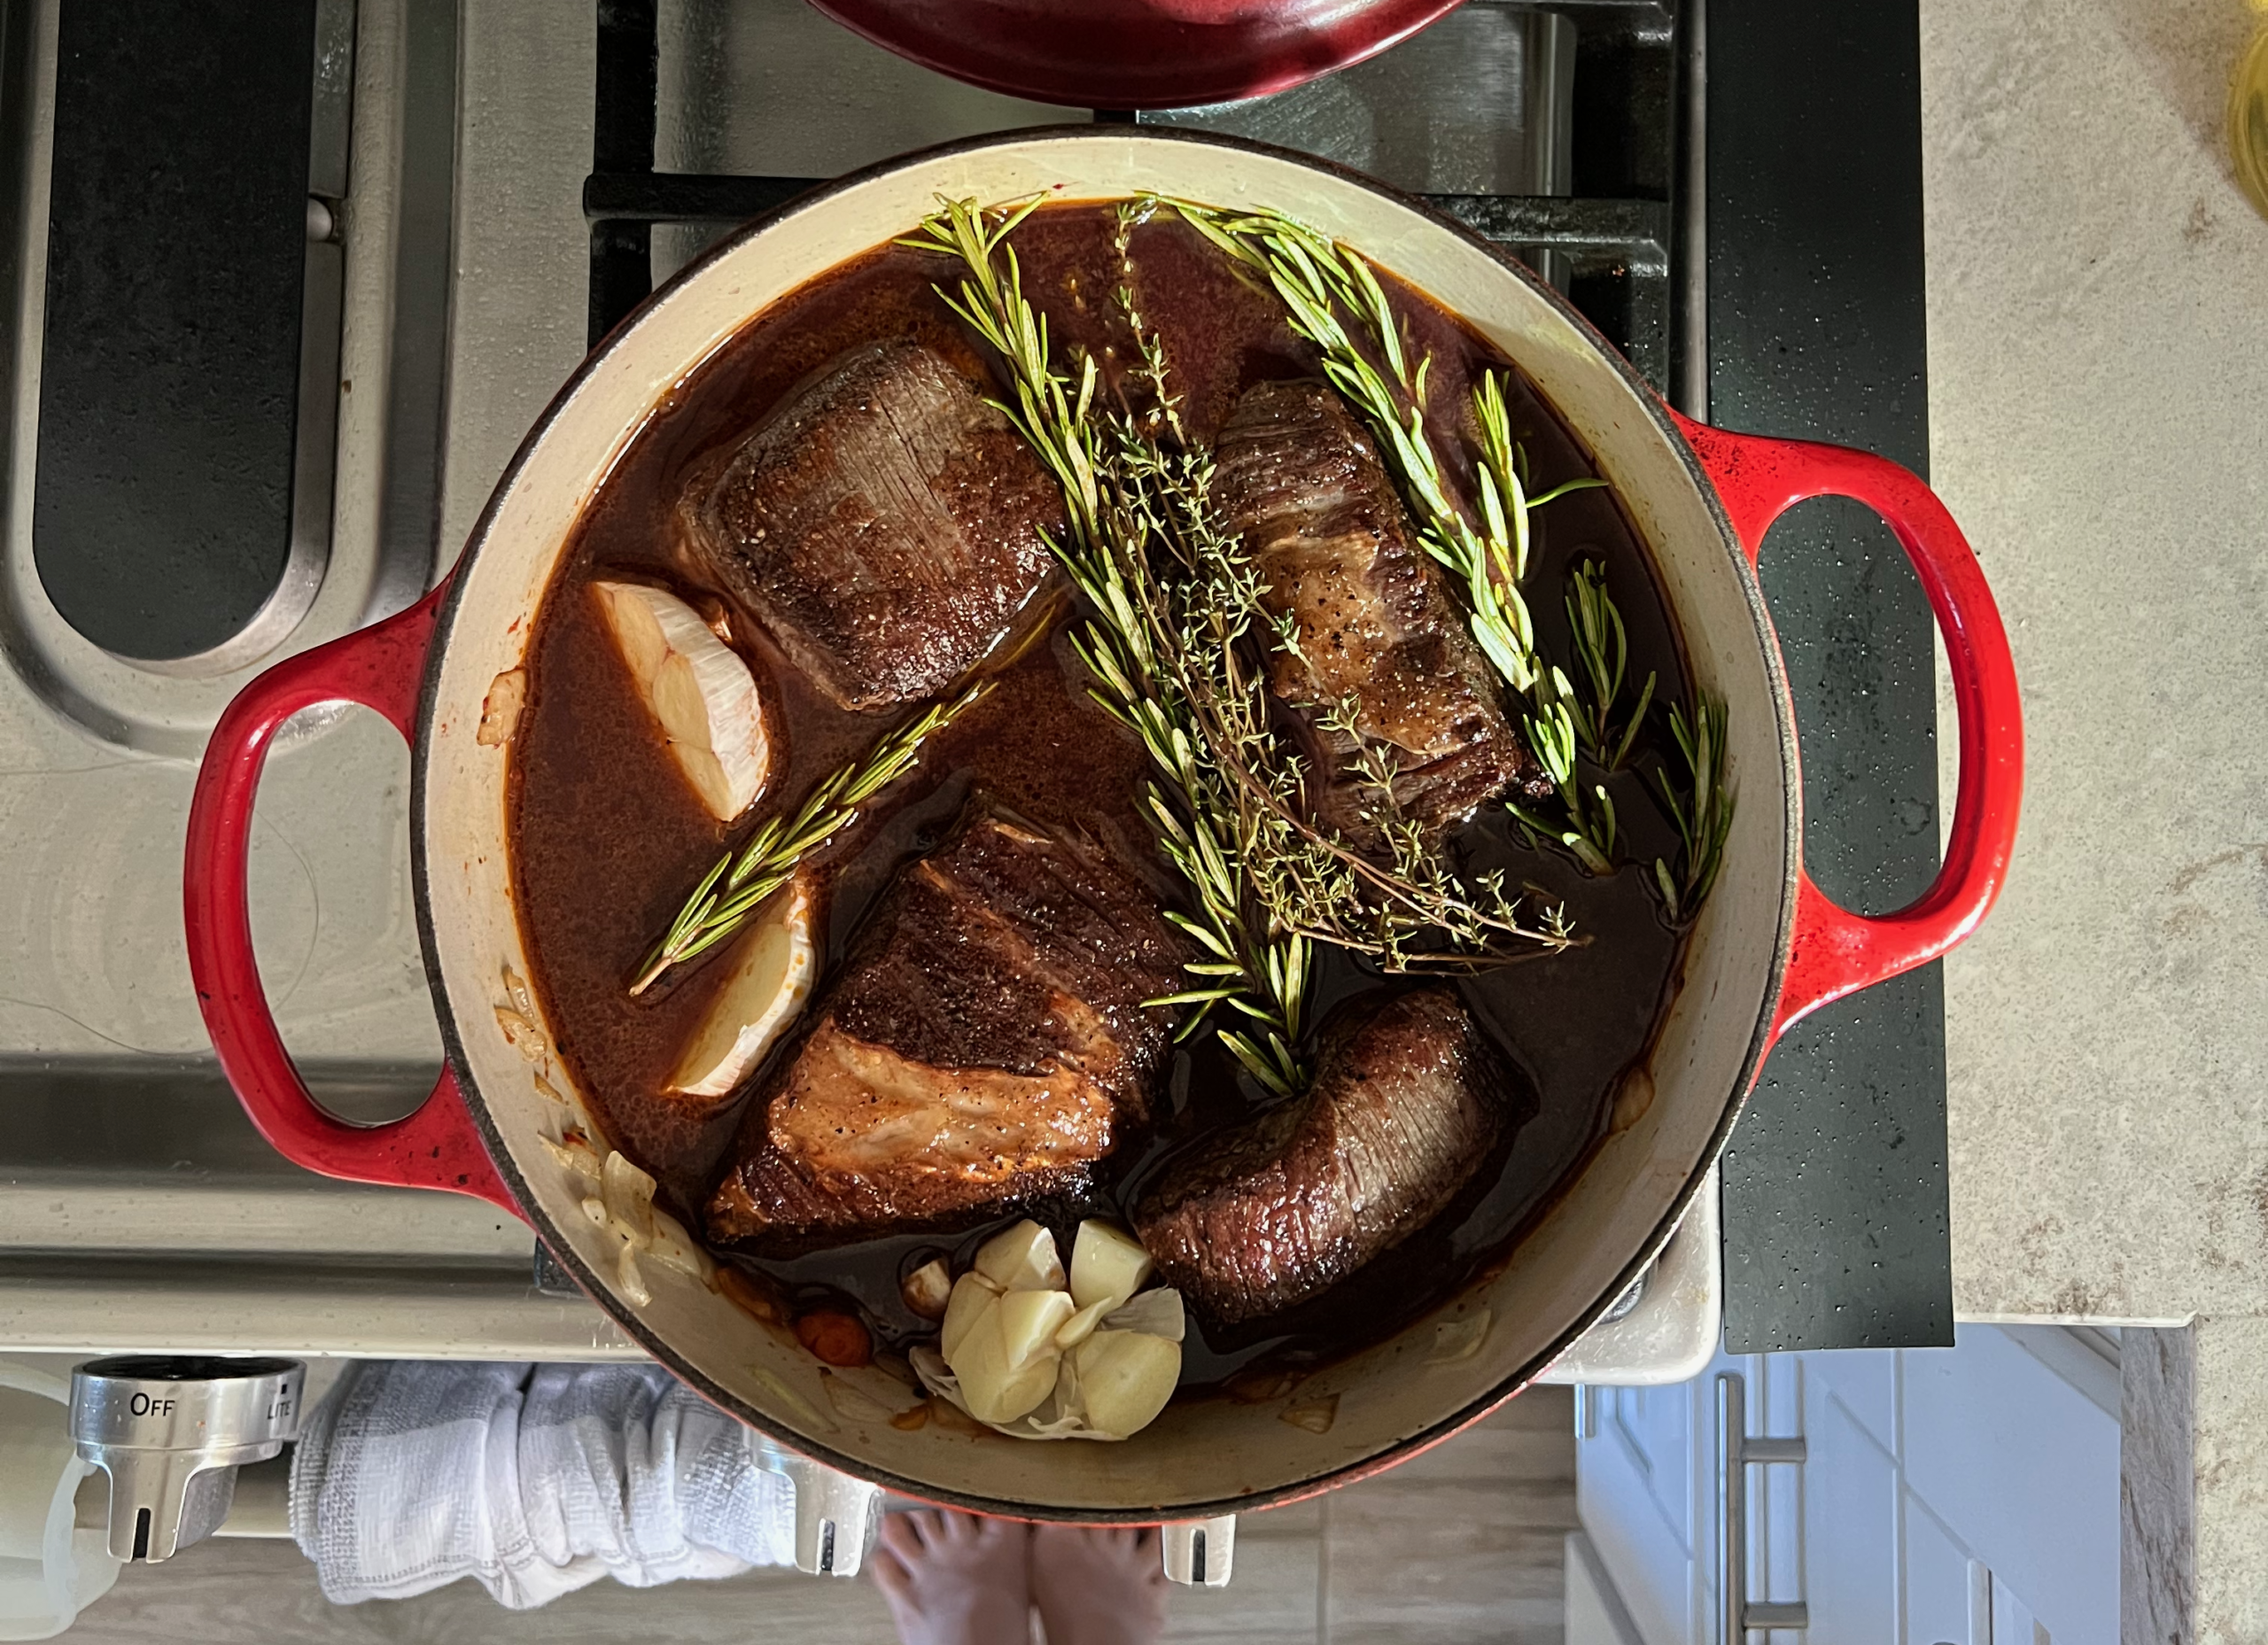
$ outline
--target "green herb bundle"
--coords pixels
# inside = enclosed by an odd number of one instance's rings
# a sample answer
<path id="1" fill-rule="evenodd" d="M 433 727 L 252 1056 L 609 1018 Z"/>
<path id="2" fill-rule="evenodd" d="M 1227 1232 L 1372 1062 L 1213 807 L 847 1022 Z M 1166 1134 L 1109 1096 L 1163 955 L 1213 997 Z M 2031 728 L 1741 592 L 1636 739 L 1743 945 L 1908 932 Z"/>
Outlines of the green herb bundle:
<path id="1" fill-rule="evenodd" d="M 1182 200 L 1164 203 L 1277 294 L 1294 330 L 1319 350 L 1324 374 L 1368 425 L 1413 515 L 1425 549 L 1453 575 L 1477 643 L 1511 689 L 1526 700 L 1525 735 L 1556 789 L 1556 815 L 1513 803 L 1512 815 L 1531 834 L 1556 840 L 1592 874 L 1613 872 L 1619 819 L 1604 782 L 1584 780 L 1577 759 L 1585 753 L 1609 773 L 1627 761 L 1655 693 L 1651 673 L 1619 732 L 1613 723 L 1627 662 L 1627 635 L 1599 567 L 1591 563 L 1571 573 L 1567 605 L 1587 699 L 1565 670 L 1538 655 L 1530 610 L 1522 592 L 1531 539 L 1530 512 L 1570 492 L 1604 484 L 1583 477 L 1531 496 L 1524 453 L 1513 436 L 1499 374 L 1485 370 L 1472 391 L 1471 411 L 1480 438 L 1472 459 L 1478 501 L 1470 512 L 1456 501 L 1428 419 L 1428 357 L 1413 358 L 1389 298 L 1367 261 L 1316 230 L 1272 211 L 1231 213 Z M 1720 757 L 1725 709 L 1704 700 L 1689 724 L 1681 712 L 1673 722 L 1695 788 L 1668 803 L 1687 843 L 1680 875 L 1658 864 L 1656 878 L 1673 919 L 1689 918 L 1711 885 L 1733 806 Z"/>

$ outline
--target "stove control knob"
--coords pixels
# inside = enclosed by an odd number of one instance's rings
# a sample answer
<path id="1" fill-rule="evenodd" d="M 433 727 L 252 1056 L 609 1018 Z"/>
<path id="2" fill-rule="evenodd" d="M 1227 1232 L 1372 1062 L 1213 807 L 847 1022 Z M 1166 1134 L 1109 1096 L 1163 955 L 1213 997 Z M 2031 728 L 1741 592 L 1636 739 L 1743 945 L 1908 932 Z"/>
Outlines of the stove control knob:
<path id="1" fill-rule="evenodd" d="M 211 1534 L 229 1515 L 239 1465 L 272 1458 L 298 1434 L 305 1366 L 283 1358 L 229 1358 L 184 1355 L 128 1355 L 94 1360 L 77 1368 L 72 1378 L 71 1429 L 78 1455 L 108 1473 L 110 1483 L 108 1548 L 117 1559 L 157 1563 Z"/>

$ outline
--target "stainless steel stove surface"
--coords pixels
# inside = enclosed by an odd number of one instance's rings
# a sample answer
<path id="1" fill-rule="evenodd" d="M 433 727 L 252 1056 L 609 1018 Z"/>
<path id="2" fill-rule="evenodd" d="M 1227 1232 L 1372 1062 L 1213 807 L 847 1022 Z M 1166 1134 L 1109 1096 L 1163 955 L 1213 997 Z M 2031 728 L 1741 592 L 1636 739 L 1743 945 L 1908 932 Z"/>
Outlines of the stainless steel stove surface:
<path id="1" fill-rule="evenodd" d="M 50 282 L 60 314 L 89 311 L 73 194 L 56 210 L 55 156 L 74 149 L 75 37 L 99 0 L 42 0 L 0 13 L 0 117 L 10 123 L 0 192 L 7 371 L 5 565 L 0 613 L 0 1345 L 39 1348 L 582 1358 L 637 1353 L 588 1302 L 536 1286 L 526 1229 L 471 1199 L 337 1183 L 285 1164 L 251 1130 L 214 1066 L 190 984 L 181 933 L 181 842 L 197 752 L 223 703 L 261 667 L 404 606 L 447 564 L 526 429 L 604 328 L 732 222 L 799 185 L 930 143 L 1086 116 L 971 89 L 872 48 L 796 0 L 566 5 L 546 0 L 307 0 L 315 56 L 302 132 L 311 158 L 294 399 L 260 407 L 287 484 L 245 490 L 278 521 L 271 577 L 222 624 L 190 594 L 115 607 L 198 638 L 136 652 L 66 597 L 66 561 L 133 594 L 145 573 L 73 538 L 41 491 L 43 448 L 89 443 L 54 402 L 76 341 L 50 327 Z M 1551 13 L 1478 3 L 1365 66 L 1259 103 L 1152 116 L 1302 147 L 1420 193 L 1529 254 L 1666 387 L 1683 336 L 1670 269 L 1675 68 L 1668 13 L 1652 4 L 1571 4 Z M 347 1118 L 381 1119 L 416 1103 L 440 1055 L 416 936 L 408 878 L 406 749 L 374 715 L 344 709 L 303 716 L 269 763 L 251 864 L 255 932 L 279 1025 L 321 1098 Z M 1678 1323 L 1653 1323 L 1653 1369 L 1595 1355 L 1585 1375 L 1661 1375 L 1663 1332 L 1686 1345 L 1716 1333 L 1714 1216 L 1646 1307 L 1680 1297 Z M 120 424 L 119 469 L 151 433 Z M 149 494 L 147 472 L 95 479 Z"/>

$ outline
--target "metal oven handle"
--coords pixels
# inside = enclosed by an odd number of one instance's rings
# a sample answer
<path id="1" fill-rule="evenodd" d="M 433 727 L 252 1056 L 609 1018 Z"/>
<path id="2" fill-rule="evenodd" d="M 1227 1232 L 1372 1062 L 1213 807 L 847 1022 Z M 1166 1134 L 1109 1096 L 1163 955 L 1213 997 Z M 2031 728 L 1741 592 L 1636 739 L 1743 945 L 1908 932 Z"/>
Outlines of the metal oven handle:
<path id="1" fill-rule="evenodd" d="M 1236 1517 L 1225 1516 L 1201 1521 L 1169 1523 L 1161 1526 L 1161 1548 L 1165 1574 L 1171 1582 L 1188 1586 L 1217 1587 L 1228 1586 L 1232 1572 Z"/>
<path id="2" fill-rule="evenodd" d="M 1803 1464 L 1807 1459 L 1806 1439 L 1754 1438 L 1747 1436 L 1744 1377 L 1727 1371 L 1717 1377 L 1716 1451 L 1720 1479 L 1718 1537 L 1719 1569 L 1720 1645 L 1744 1645 L 1748 1629 L 1805 1630 L 1809 1626 L 1807 1605 L 1802 1602 L 1751 1601 L 1748 1596 L 1747 1467 L 1766 1464 Z"/>

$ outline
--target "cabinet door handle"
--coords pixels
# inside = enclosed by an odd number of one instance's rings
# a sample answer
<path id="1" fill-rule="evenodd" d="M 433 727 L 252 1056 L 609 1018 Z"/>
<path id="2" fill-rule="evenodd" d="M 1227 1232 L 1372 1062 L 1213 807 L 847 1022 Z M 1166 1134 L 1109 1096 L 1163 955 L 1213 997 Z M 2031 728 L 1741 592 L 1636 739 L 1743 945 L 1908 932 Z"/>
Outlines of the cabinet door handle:
<path id="1" fill-rule="evenodd" d="M 1745 1380 L 1739 1373 L 1721 1372 L 1717 1378 L 1716 1453 L 1720 1488 L 1718 1525 L 1720 1625 L 1719 1645 L 1744 1645 L 1748 1629 L 1807 1629 L 1808 1606 L 1801 1602 L 1751 1601 L 1747 1595 L 1748 1553 L 1746 1469 L 1758 1464 L 1803 1464 L 1808 1455 L 1805 1439 L 1751 1438 L 1746 1434 Z"/>

